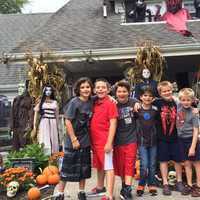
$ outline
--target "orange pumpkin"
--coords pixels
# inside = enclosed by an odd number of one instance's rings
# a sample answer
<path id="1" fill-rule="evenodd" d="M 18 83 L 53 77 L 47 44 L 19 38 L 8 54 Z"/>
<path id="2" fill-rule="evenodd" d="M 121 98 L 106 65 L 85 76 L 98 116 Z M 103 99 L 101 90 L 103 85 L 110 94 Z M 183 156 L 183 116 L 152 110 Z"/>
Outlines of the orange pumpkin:
<path id="1" fill-rule="evenodd" d="M 33 187 L 29 189 L 27 193 L 28 199 L 31 200 L 36 200 L 40 198 L 41 194 L 40 190 L 36 187 Z"/>
<path id="2" fill-rule="evenodd" d="M 47 184 L 48 178 L 45 174 L 40 174 L 42 175 L 38 175 L 36 178 L 36 183 L 39 185 L 43 185 Z"/>
<path id="3" fill-rule="evenodd" d="M 54 185 L 58 184 L 60 180 L 60 176 L 57 174 L 52 174 L 54 175 L 49 175 L 48 180 L 48 184 L 53 185 Z"/>
<path id="4" fill-rule="evenodd" d="M 59 174 L 59 170 L 56 166 L 50 165 L 48 166 L 45 168 L 44 167 L 43 174 L 46 175 L 48 178 L 49 175 L 58 174 Z"/>

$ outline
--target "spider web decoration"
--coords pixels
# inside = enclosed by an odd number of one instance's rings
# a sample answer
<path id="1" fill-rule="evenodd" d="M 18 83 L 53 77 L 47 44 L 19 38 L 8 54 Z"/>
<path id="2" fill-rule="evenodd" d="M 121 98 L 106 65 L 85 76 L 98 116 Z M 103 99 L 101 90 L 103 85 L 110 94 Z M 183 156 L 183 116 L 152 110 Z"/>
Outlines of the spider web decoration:
<path id="1" fill-rule="evenodd" d="M 34 58 L 31 54 L 27 54 L 27 60 L 29 68 L 28 71 L 29 87 L 28 89 L 30 94 L 33 99 L 37 102 L 40 97 L 41 97 L 43 88 L 46 84 L 50 84 L 53 88 L 55 93 L 56 98 L 59 104 L 61 104 L 64 91 L 66 94 L 67 88 L 66 79 L 65 74 L 62 68 L 57 66 L 56 64 L 49 65 L 43 62 L 44 58 L 42 53 L 39 58 Z"/>
<path id="2" fill-rule="evenodd" d="M 162 55 L 160 51 L 159 47 L 155 46 L 152 42 L 146 41 L 137 49 L 136 58 L 133 66 L 130 67 L 126 69 L 124 73 L 126 77 L 132 86 L 135 85 L 135 84 L 143 81 L 142 78 L 141 73 L 142 75 L 142 70 L 146 68 L 150 70 L 152 77 L 153 80 L 160 81 L 162 77 L 164 69 L 166 66 L 166 61 L 164 57 Z"/>

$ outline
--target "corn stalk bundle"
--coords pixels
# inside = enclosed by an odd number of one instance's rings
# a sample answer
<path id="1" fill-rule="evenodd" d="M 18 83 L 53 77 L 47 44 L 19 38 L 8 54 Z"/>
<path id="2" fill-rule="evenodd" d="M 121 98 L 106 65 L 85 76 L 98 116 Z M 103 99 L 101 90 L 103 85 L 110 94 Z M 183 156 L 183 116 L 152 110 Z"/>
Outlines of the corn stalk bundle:
<path id="1" fill-rule="evenodd" d="M 162 77 L 164 68 L 166 66 L 166 62 L 164 57 L 161 54 L 159 47 L 153 45 L 152 42 L 146 42 L 143 44 L 137 49 L 136 58 L 133 66 L 129 67 L 125 72 L 125 75 L 131 84 L 131 85 L 135 85 L 137 83 L 142 82 L 142 75 L 141 77 L 142 71 L 143 69 L 147 68 L 150 70 L 152 77 L 153 80 L 160 81 Z"/>
<path id="2" fill-rule="evenodd" d="M 59 103 L 61 102 L 61 98 L 63 90 L 66 86 L 65 79 L 65 74 L 63 70 L 55 64 L 51 65 L 47 65 L 47 64 L 43 62 L 43 55 L 41 54 L 39 58 L 35 58 L 30 54 L 27 55 L 27 60 L 29 68 L 28 72 L 29 84 L 29 92 L 32 98 L 36 101 L 41 97 L 43 88 L 45 85 L 50 84 L 53 88 L 55 92 L 55 95 Z"/>

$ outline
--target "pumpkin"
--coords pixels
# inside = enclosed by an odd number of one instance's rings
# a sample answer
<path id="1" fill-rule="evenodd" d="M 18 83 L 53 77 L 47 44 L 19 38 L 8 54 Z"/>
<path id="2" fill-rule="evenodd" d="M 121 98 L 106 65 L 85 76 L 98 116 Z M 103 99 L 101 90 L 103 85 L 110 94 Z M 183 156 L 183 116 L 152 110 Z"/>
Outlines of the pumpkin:
<path id="1" fill-rule="evenodd" d="M 50 165 L 48 166 L 45 168 L 44 167 L 43 174 L 46 175 L 48 178 L 49 175 L 58 174 L 59 174 L 59 170 L 56 166 Z"/>
<path id="2" fill-rule="evenodd" d="M 41 174 L 37 176 L 36 179 L 36 183 L 39 185 L 43 185 L 47 184 L 48 178 L 45 174 Z"/>
<path id="3" fill-rule="evenodd" d="M 29 189 L 27 193 L 28 199 L 31 200 L 36 200 L 40 198 L 41 194 L 40 190 L 36 187 L 33 187 Z"/>
<path id="4" fill-rule="evenodd" d="M 60 176 L 57 174 L 52 174 L 54 175 L 49 175 L 48 180 L 48 184 L 53 185 L 54 185 L 58 184 L 60 180 Z"/>

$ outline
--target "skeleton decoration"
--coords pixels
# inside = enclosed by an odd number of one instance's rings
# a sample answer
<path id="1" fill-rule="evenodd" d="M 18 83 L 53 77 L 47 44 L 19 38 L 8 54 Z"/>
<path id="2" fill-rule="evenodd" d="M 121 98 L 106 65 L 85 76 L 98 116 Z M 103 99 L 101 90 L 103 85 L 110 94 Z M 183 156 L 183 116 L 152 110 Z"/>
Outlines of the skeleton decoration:
<path id="1" fill-rule="evenodd" d="M 174 171 L 169 171 L 168 176 L 168 182 L 170 186 L 174 186 L 176 183 L 176 172 Z"/>
<path id="2" fill-rule="evenodd" d="M 7 187 L 7 196 L 11 198 L 15 196 L 19 189 L 19 183 L 17 181 L 13 181 L 9 183 Z"/>

